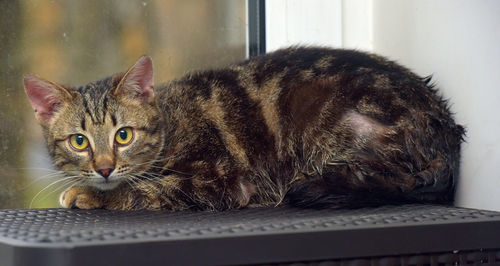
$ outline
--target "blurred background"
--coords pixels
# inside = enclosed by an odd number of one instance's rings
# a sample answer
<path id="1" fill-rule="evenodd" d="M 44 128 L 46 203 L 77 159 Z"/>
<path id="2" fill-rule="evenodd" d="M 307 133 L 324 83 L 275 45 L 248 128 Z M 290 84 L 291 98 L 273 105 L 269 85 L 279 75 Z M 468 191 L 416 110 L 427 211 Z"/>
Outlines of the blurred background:
<path id="1" fill-rule="evenodd" d="M 59 183 L 42 190 L 57 179 L 44 177 L 50 174 L 51 165 L 40 128 L 34 118 L 33 111 L 24 92 L 23 75 L 30 73 L 62 84 L 81 85 L 127 69 L 142 55 L 147 54 L 153 58 L 155 70 L 155 85 L 179 77 L 188 71 L 221 66 L 246 58 L 246 6 L 244 0 L 221 0 L 207 1 L 185 0 L 158 0 L 144 1 L 92 0 L 88 1 L 68 0 L 10 0 L 0 2 L 0 208 L 28 208 L 32 202 L 32 207 L 58 207 L 57 198 L 62 189 Z"/>

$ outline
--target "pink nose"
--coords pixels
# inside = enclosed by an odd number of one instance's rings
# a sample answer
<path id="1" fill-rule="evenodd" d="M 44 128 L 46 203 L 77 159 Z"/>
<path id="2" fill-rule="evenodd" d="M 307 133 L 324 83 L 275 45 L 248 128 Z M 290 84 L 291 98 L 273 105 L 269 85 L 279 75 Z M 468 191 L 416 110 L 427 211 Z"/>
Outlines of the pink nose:
<path id="1" fill-rule="evenodd" d="M 105 168 L 107 169 L 101 169 L 97 170 L 98 173 L 105 178 L 108 178 L 111 173 L 114 169 L 110 168 Z"/>

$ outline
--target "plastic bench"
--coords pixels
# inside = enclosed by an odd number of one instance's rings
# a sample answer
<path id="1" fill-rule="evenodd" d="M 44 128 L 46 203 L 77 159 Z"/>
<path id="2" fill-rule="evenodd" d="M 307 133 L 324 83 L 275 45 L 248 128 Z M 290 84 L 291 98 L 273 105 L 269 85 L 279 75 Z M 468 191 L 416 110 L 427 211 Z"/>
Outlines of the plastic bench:
<path id="1" fill-rule="evenodd" d="M 350 210 L 322 210 L 300 209 L 288 207 L 247 209 L 224 212 L 113 211 L 99 210 L 38 209 L 30 210 L 0 210 L 0 265 L 94 265 L 226 265 L 243 264 L 348 265 L 500 265 L 500 213 L 496 212 L 436 205 L 404 205 Z"/>

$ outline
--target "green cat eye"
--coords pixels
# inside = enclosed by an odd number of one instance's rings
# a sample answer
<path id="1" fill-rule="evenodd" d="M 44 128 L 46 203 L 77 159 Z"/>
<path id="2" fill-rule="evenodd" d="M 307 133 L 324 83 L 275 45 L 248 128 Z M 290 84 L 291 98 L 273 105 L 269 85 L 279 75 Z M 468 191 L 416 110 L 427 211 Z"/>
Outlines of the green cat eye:
<path id="1" fill-rule="evenodd" d="M 69 139 L 69 142 L 72 148 L 76 149 L 77 151 L 81 151 L 85 150 L 88 146 L 89 144 L 88 139 L 84 136 L 80 134 L 73 134 L 75 135 L 71 135 Z"/>
<path id="2" fill-rule="evenodd" d="M 125 127 L 118 130 L 115 136 L 115 140 L 118 144 L 122 145 L 126 145 L 130 143 L 132 140 L 134 135 L 133 130 L 133 129 L 129 127 Z"/>

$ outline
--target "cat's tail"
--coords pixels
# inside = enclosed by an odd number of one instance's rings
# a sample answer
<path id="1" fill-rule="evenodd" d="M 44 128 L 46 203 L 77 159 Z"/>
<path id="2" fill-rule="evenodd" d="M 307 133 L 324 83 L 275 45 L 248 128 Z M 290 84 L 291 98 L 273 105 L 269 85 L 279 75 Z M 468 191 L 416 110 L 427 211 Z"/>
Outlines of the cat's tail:
<path id="1" fill-rule="evenodd" d="M 396 193 L 392 193 L 384 190 L 373 189 L 367 190 L 369 189 L 346 190 L 342 191 L 338 189 L 327 189 L 328 185 L 324 183 L 320 184 L 313 181 L 300 184 L 299 186 L 295 186 L 287 193 L 287 202 L 292 205 L 297 207 L 319 209 L 329 208 L 332 209 L 338 209 L 343 208 L 350 209 L 366 207 L 375 207 L 385 205 L 395 205 L 417 203 L 428 202 L 419 199 Z"/>
<path id="2" fill-rule="evenodd" d="M 304 181 L 294 185 L 287 194 L 288 203 L 298 207 L 322 209 L 325 208 L 350 208 L 373 207 L 384 205 L 394 205 L 418 203 L 429 203 L 452 204 L 454 199 L 455 186 L 454 182 L 455 176 L 451 173 L 449 168 L 440 163 L 436 163 L 427 169 L 416 174 L 412 178 L 424 180 L 436 180 L 433 184 L 421 185 L 406 191 L 389 189 L 383 186 L 379 187 L 375 186 L 361 186 L 355 189 L 351 186 L 347 187 L 342 181 L 337 184 L 334 183 L 340 179 L 330 176 Z M 353 175 L 352 178 L 358 178 Z"/>
<path id="3" fill-rule="evenodd" d="M 405 194 L 405 198 L 420 202 L 453 203 L 457 179 L 459 174 L 460 162 L 461 144 L 464 140 L 465 132 L 465 128 L 457 124 L 452 119 L 440 119 L 434 116 L 426 114 L 415 115 L 415 119 L 422 124 L 415 130 L 406 132 L 405 137 L 405 145 L 406 153 L 410 155 L 416 166 L 421 165 L 427 166 L 420 171 L 411 175 L 416 181 L 416 185 L 412 190 Z"/>

